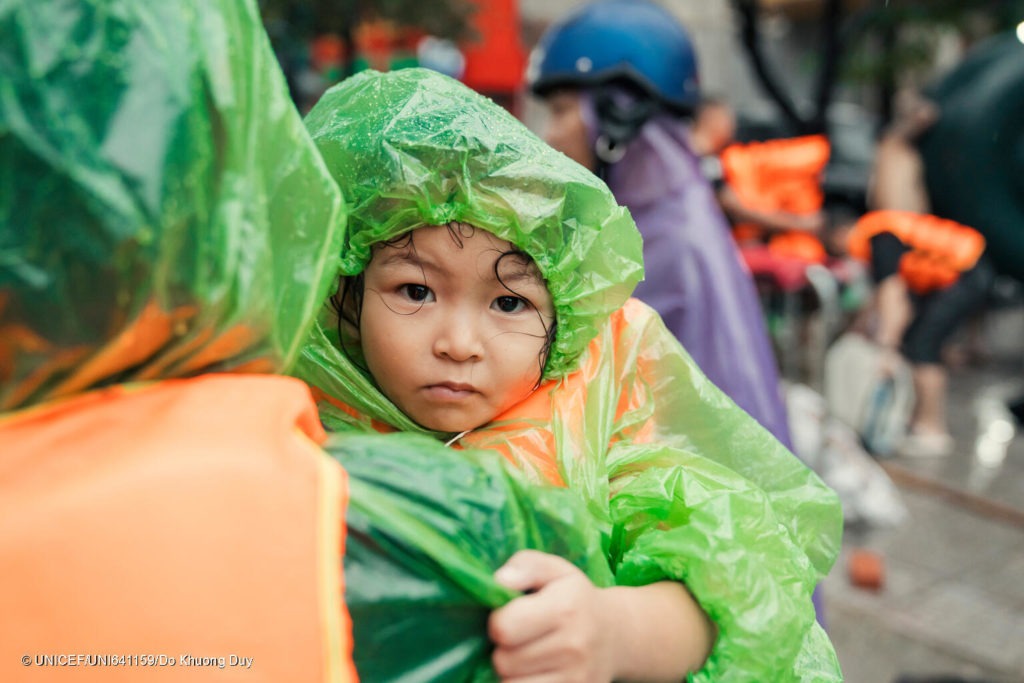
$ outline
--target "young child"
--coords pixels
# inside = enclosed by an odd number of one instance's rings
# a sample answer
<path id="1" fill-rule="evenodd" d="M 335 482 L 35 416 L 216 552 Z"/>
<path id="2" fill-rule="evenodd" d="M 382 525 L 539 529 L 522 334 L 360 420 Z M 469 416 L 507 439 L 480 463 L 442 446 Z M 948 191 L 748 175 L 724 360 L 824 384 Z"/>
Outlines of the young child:
<path id="1" fill-rule="evenodd" d="M 323 422 L 332 430 L 427 433 L 455 447 L 496 449 L 538 482 L 567 487 L 582 499 L 603 529 L 606 552 L 618 586 L 599 590 L 569 564 L 543 553 L 518 553 L 497 572 L 499 581 L 527 593 L 493 614 L 490 621 L 495 667 L 505 681 L 545 674 L 587 680 L 701 680 L 841 680 L 833 650 L 815 619 L 810 592 L 836 559 L 842 522 L 837 499 L 820 480 L 702 375 L 652 310 L 628 296 L 642 275 L 640 238 L 631 219 L 596 177 L 539 141 L 508 113 L 449 78 L 417 68 L 385 74 L 366 72 L 330 90 L 307 117 L 308 128 L 350 206 L 350 220 L 340 260 L 343 278 L 293 371 L 316 388 Z"/>

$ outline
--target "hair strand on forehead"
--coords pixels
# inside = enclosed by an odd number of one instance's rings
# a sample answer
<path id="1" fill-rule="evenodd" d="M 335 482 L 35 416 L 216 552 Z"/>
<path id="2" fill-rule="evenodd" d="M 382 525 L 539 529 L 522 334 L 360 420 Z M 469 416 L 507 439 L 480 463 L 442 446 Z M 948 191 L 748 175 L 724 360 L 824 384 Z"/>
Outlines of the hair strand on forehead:
<path id="1" fill-rule="evenodd" d="M 464 239 L 469 239 L 475 234 L 476 228 L 470 224 L 455 220 L 445 224 L 453 241 L 460 248 L 464 248 Z"/>

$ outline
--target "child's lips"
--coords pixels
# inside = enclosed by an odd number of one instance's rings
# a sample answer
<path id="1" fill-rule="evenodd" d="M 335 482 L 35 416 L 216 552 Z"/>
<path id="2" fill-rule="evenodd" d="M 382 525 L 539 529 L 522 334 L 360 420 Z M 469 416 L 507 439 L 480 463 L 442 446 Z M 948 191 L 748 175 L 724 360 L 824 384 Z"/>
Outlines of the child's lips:
<path id="1" fill-rule="evenodd" d="M 452 382 L 443 382 L 426 386 L 425 391 L 431 396 L 436 399 L 443 400 L 460 400 L 465 399 L 480 393 L 478 389 L 474 386 L 469 384 Z"/>

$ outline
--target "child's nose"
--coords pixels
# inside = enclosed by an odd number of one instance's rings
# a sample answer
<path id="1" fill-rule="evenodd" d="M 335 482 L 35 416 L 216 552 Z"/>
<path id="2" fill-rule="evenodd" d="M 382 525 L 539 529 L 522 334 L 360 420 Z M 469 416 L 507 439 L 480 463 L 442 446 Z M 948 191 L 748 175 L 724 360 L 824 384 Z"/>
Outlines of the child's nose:
<path id="1" fill-rule="evenodd" d="M 471 315 L 455 313 L 441 321 L 435 334 L 434 351 L 436 355 L 460 362 L 483 359 L 484 347 L 478 322 L 473 320 Z"/>

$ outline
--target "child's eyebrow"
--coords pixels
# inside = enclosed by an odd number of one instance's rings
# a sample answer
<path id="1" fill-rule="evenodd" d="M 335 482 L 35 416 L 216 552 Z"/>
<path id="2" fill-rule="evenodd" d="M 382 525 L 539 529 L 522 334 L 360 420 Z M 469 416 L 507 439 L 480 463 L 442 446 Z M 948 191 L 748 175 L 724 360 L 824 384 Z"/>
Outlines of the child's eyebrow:
<path id="1" fill-rule="evenodd" d="M 412 265 L 427 270 L 442 271 L 441 267 L 430 260 L 422 258 L 419 254 L 410 249 L 410 250 L 393 251 L 379 261 L 380 267 Z"/>
<path id="2" fill-rule="evenodd" d="M 425 257 L 412 249 L 392 251 L 382 258 L 379 263 L 379 267 L 383 268 L 392 267 L 414 266 L 424 271 L 442 275 L 450 273 L 450 269 L 444 264 L 433 261 L 429 256 Z M 546 283 L 533 261 L 513 270 L 502 268 L 496 279 L 507 287 L 514 286 L 532 285 L 546 288 Z"/>
<path id="3" fill-rule="evenodd" d="M 500 273 L 500 281 L 507 286 L 512 285 L 520 285 L 525 284 L 529 285 L 546 286 L 544 279 L 536 269 L 531 268 L 505 273 Z"/>

